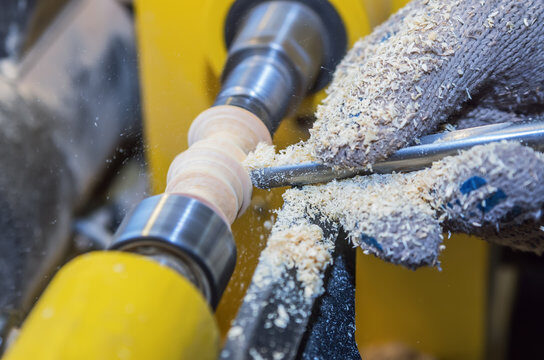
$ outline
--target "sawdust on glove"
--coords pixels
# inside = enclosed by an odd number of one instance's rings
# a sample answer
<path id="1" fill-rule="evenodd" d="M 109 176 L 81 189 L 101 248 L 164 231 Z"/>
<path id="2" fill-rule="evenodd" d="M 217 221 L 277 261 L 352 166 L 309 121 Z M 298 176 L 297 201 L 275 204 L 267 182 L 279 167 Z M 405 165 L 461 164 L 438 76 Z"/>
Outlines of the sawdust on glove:
<path id="1" fill-rule="evenodd" d="M 381 160 L 421 136 L 438 130 L 439 125 L 463 116 L 474 117 L 474 111 L 480 112 L 480 117 L 489 118 L 488 111 L 494 116 L 502 113 L 496 122 L 508 117 L 521 118 L 538 116 L 544 114 L 544 8 L 542 0 L 513 1 L 507 0 L 415 0 L 377 29 L 373 34 L 358 42 L 341 63 L 328 90 L 329 95 L 318 109 L 308 145 L 317 158 L 324 163 L 349 166 L 365 166 Z"/>
<path id="2" fill-rule="evenodd" d="M 312 161 L 339 166 L 368 167 L 424 135 L 437 131 L 446 123 L 467 127 L 496 122 L 542 119 L 544 111 L 544 7 L 541 0 L 516 1 L 498 0 L 414 0 L 350 50 L 337 69 L 327 97 L 318 109 L 309 140 L 275 153 L 273 148 L 262 145 L 246 159 L 248 168 Z M 301 279 L 317 280 L 320 270 L 331 258 L 322 255 L 313 267 L 307 264 L 300 268 L 292 255 L 297 249 L 286 250 L 279 244 L 301 233 L 301 227 L 330 222 L 341 225 L 352 242 L 382 259 L 411 268 L 427 265 L 438 266 L 444 230 L 472 233 L 517 249 L 541 253 L 544 249 L 544 238 L 539 226 L 544 199 L 544 160 L 541 154 L 519 144 L 501 143 L 477 147 L 436 163 L 431 168 L 408 174 L 375 175 L 288 190 L 263 258 L 272 256 L 300 272 Z M 303 244 L 314 242 L 326 252 L 330 242 L 320 231 L 306 231 Z M 518 237 L 519 233 L 532 236 Z"/>

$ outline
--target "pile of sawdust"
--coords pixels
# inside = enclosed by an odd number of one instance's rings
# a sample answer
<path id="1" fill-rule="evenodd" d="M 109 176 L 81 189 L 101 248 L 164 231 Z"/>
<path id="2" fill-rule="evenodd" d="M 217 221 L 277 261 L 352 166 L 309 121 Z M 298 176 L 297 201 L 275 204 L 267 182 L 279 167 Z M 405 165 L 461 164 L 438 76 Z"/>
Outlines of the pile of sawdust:
<path id="1" fill-rule="evenodd" d="M 270 145 L 263 142 L 258 144 L 255 150 L 249 153 L 244 162 L 244 166 L 248 170 L 256 169 L 275 166 L 279 166 L 291 164 L 296 164 L 315 161 L 315 157 L 310 152 L 310 148 L 301 142 L 290 146 L 281 150 L 277 153 L 274 145 Z"/>

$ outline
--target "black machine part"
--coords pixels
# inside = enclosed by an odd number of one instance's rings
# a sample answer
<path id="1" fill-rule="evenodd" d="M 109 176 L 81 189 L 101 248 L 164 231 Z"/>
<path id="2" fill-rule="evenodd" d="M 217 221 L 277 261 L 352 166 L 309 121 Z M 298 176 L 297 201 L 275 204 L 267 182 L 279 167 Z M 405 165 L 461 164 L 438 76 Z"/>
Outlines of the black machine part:
<path id="1" fill-rule="evenodd" d="M 355 339 L 355 267 L 356 249 L 352 247 L 349 241 L 340 235 L 333 256 L 333 263 L 325 275 L 326 282 L 324 294 L 317 300 L 308 324 L 306 333 L 302 339 L 297 359 L 307 360 L 322 359 L 334 359 L 357 360 L 361 358 Z"/>
<path id="2" fill-rule="evenodd" d="M 265 264 L 260 263 L 242 304 L 229 332 L 220 359 L 239 360 L 260 358 L 267 359 L 279 358 L 284 359 L 360 359 L 355 340 L 355 251 L 341 234 L 337 239 L 337 244 L 333 254 L 334 264 L 324 273 L 325 293 L 318 298 L 305 296 L 303 286 L 296 278 L 296 269 L 285 269 L 279 274 L 263 278 Z"/>
<path id="3" fill-rule="evenodd" d="M 347 50 L 347 33 L 343 22 L 340 16 L 332 4 L 327 0 L 287 0 L 291 2 L 297 2 L 310 8 L 313 12 L 319 16 L 322 23 L 325 28 L 325 33 L 321 34 L 325 48 L 323 62 L 321 67 L 318 72 L 315 82 L 311 86 L 309 92 L 313 93 L 322 89 L 331 81 L 334 70 L 345 54 Z M 249 11 L 254 7 L 272 0 L 237 0 L 230 9 L 225 22 L 225 29 L 224 33 L 226 48 L 230 49 L 240 27 Z"/>

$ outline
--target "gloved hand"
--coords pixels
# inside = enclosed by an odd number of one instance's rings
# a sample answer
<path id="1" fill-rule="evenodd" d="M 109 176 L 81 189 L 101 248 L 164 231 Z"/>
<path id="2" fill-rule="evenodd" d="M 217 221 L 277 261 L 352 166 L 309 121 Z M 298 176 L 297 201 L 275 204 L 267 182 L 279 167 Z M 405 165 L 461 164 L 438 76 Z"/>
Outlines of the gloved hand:
<path id="1" fill-rule="evenodd" d="M 318 249 L 328 242 L 324 233 L 303 231 L 300 226 L 304 225 L 311 229 L 312 223 L 324 223 L 331 222 L 340 225 L 354 245 L 360 246 L 365 252 L 396 264 L 400 264 L 412 269 L 422 266 L 438 266 L 444 231 L 465 232 L 482 236 L 486 239 L 508 245 L 516 249 L 542 254 L 544 250 L 544 232 L 538 226 L 544 201 L 544 155 L 518 143 L 501 142 L 478 146 L 435 163 L 429 168 L 412 173 L 362 176 L 320 185 L 312 185 L 287 190 L 284 194 L 284 203 L 273 229 L 269 245 L 283 236 L 292 247 L 300 246 L 301 240 L 291 244 L 294 235 L 310 237 L 314 249 Z M 294 250 L 288 253 L 301 253 Z"/>
<path id="2" fill-rule="evenodd" d="M 484 123 L 540 117 L 544 116 L 544 6 L 541 0 L 414 0 L 352 48 L 337 69 L 327 97 L 319 108 L 309 142 L 318 158 L 327 164 L 354 166 L 364 166 L 382 159 L 424 135 L 438 130 L 439 125 L 449 122 L 456 122 L 465 127 Z"/>
<path id="3" fill-rule="evenodd" d="M 423 135 L 437 131 L 441 125 L 452 123 L 461 128 L 496 122 L 544 119 L 544 5 L 541 0 L 414 0 L 366 38 L 358 42 L 339 65 L 325 101 L 318 109 L 308 145 L 313 154 L 324 163 L 345 166 L 367 166 L 410 144 Z M 540 253 L 544 250 L 544 233 L 539 225 L 544 204 L 544 155 L 518 144 L 502 143 L 474 148 L 458 156 L 446 158 L 429 169 L 406 175 L 379 175 L 290 190 L 285 194 L 285 208 L 301 207 L 310 219 L 322 215 L 341 224 L 355 244 L 383 259 L 413 268 L 423 265 L 437 265 L 444 230 L 471 233 L 518 249 Z"/>

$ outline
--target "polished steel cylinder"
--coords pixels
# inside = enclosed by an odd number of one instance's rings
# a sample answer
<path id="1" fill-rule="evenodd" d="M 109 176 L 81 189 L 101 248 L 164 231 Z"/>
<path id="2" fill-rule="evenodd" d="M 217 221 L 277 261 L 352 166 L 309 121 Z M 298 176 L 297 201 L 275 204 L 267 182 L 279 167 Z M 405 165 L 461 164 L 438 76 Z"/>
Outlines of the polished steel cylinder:
<path id="1" fill-rule="evenodd" d="M 162 194 L 145 199 L 127 216 L 119 228 L 111 248 L 114 249 L 139 253 L 172 268 L 192 282 L 208 300 L 212 307 L 216 306 L 233 272 L 236 258 L 236 249 L 233 237 L 229 227 L 219 215 L 198 200 L 184 196 L 172 194 Z"/>
<path id="2" fill-rule="evenodd" d="M 239 27 L 235 38 L 229 49 L 228 59 L 223 74 L 223 85 L 214 105 L 222 105 L 226 104 L 239 106 L 253 112 L 263 120 L 271 132 L 274 132 L 282 118 L 291 114 L 313 85 L 328 51 L 325 39 L 326 30 L 320 17 L 308 6 L 296 1 L 270 1 L 258 5 L 250 10 Z"/>

